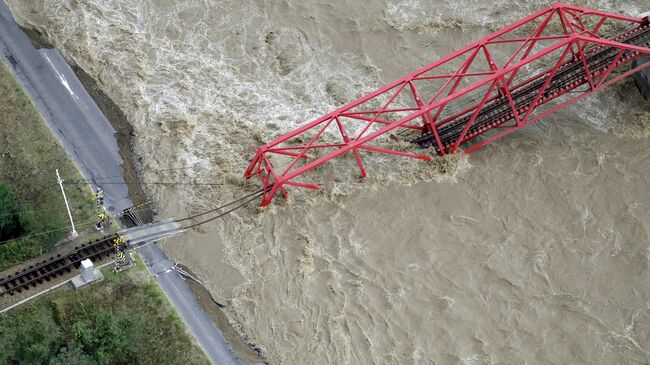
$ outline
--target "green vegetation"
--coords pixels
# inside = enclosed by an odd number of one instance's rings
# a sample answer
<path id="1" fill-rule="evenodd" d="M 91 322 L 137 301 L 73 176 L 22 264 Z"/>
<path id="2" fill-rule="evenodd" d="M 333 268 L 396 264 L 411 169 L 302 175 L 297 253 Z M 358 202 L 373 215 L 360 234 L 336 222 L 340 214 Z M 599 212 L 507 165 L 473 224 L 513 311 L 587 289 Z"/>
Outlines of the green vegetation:
<path id="1" fill-rule="evenodd" d="M 26 224 L 20 214 L 20 208 L 8 186 L 0 181 L 0 205 L 2 213 L 0 216 L 0 240 L 6 240 L 18 237 L 25 231 L 24 227 Z"/>
<path id="2" fill-rule="evenodd" d="M 64 227 L 69 225 L 68 219 L 61 193 L 56 181 L 55 169 L 58 168 L 63 178 L 71 180 L 82 180 L 81 175 L 21 87 L 4 64 L 0 61 L 0 242 L 14 240 L 7 243 L 0 243 L 0 271 L 31 257 L 36 256 L 52 248 L 56 242 L 65 237 L 70 231 Z M 94 219 L 92 198 L 90 189 L 83 186 L 66 185 L 65 187 L 75 220 L 81 229 L 92 227 L 90 221 Z M 13 240 L 21 236 L 30 236 L 26 238 Z"/>
<path id="3" fill-rule="evenodd" d="M 77 292 L 70 290 L 61 290 L 48 294 L 21 308 L 0 317 L 0 364 L 208 364 L 207 359 L 186 333 L 183 325 L 160 290 L 146 270 L 142 261 L 138 259 L 136 267 L 121 273 L 106 273 L 104 281 Z"/>
<path id="4" fill-rule="evenodd" d="M 0 364 L 208 364 L 207 358 L 191 339 L 173 309 L 150 276 L 139 259 L 136 267 L 119 274 L 107 272 L 104 282 L 76 291 L 59 289 L 6 314 L 0 315 Z M 56 179 L 55 168 L 66 180 L 83 180 L 79 172 L 6 66 L 0 62 L 0 270 L 47 251 L 70 232 L 66 209 Z M 78 229 L 94 232 L 94 204 L 89 187 L 77 185 L 64 185 Z"/>

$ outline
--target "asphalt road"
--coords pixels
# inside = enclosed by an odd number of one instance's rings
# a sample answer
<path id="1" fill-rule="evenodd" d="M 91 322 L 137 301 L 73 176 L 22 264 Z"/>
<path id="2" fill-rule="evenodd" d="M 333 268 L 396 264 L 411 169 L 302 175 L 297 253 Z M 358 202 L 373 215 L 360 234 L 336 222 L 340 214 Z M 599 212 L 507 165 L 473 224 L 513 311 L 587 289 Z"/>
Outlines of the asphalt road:
<path id="1" fill-rule="evenodd" d="M 243 364 L 237 358 L 221 332 L 217 330 L 213 322 L 197 303 L 190 290 L 179 273 L 173 270 L 174 263 L 168 260 L 163 251 L 157 245 L 152 244 L 139 248 L 138 252 L 142 255 L 148 268 L 156 278 L 164 292 L 174 305 L 180 317 L 192 331 L 201 346 L 214 364 Z"/>
<path id="2" fill-rule="evenodd" d="M 0 42 L 2 57 L 17 76 L 23 85 L 27 85 L 26 90 L 69 155 L 73 157 L 85 178 L 93 182 L 93 188 L 100 187 L 105 191 L 105 206 L 112 214 L 118 214 L 123 210 L 133 205 L 128 196 L 128 187 L 122 177 L 122 161 L 114 135 L 115 131 L 83 87 L 72 70 L 56 49 L 34 49 L 27 36 L 22 32 L 11 18 L 7 18 L 8 12 L 5 3 L 0 2 Z M 105 185 L 101 182 L 112 182 Z M 52 180 L 55 181 L 54 170 Z"/>
<path id="3" fill-rule="evenodd" d="M 35 50 L 29 40 L 16 24 L 4 1 L 0 1 L 0 57 L 9 66 L 68 153 L 74 160 L 86 178 L 92 181 L 94 187 L 101 186 L 104 191 L 106 207 L 114 214 L 132 206 L 127 187 L 113 182 L 124 182 L 122 175 L 122 161 L 112 127 L 83 87 L 61 55 L 55 50 Z M 198 304 L 184 280 L 175 270 L 163 251 L 154 243 L 138 249 L 148 267 L 186 325 L 214 364 L 241 364 L 220 331 Z M 109 181 L 113 183 L 102 186 L 101 182 Z M 56 180 L 53 166 L 53 182 Z"/>

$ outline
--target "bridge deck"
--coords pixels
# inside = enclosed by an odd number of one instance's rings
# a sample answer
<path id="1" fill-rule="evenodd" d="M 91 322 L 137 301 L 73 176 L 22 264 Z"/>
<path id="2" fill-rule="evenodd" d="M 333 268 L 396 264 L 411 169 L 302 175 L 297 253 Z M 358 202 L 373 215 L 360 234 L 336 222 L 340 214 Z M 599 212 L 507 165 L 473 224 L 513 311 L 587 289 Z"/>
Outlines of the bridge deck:
<path id="1" fill-rule="evenodd" d="M 620 49 L 613 47 L 593 46 L 584 50 L 586 61 L 585 65 L 581 59 L 576 58 L 563 64 L 552 77 L 546 71 L 538 77 L 534 77 L 528 82 L 513 88 L 511 97 L 516 107 L 523 113 L 531 107 L 540 89 L 544 89 L 536 106 L 542 105 L 578 88 L 589 84 L 588 70 L 592 73 L 605 71 L 616 57 Z M 464 137 L 463 141 L 469 140 L 515 119 L 507 96 L 501 93 L 484 106 Z M 472 116 L 475 105 L 462 114 L 442 121 L 438 133 L 446 152 L 450 152 L 451 148 L 462 133 L 465 126 Z M 650 27 L 646 25 L 637 27 L 613 39 L 626 44 L 646 47 L 650 45 Z M 424 148 L 430 146 L 440 152 L 433 133 L 426 131 L 421 136 L 411 141 Z M 635 56 L 633 51 L 626 51 L 616 62 L 621 65 Z M 550 77 L 549 87 L 543 88 Z"/>
<path id="2" fill-rule="evenodd" d="M 180 224 L 171 219 L 153 222 L 148 224 L 131 228 L 121 232 L 120 234 L 124 239 L 128 247 L 134 247 L 147 242 L 152 242 L 181 233 L 185 231 Z"/>
<path id="3" fill-rule="evenodd" d="M 542 9 L 342 107 L 304 125 L 259 147 L 244 175 L 259 178 L 264 191 L 262 205 L 268 205 L 279 190 L 285 197 L 287 186 L 315 189 L 320 187 L 304 181 L 304 174 L 347 153 L 353 153 L 362 176 L 367 176 L 361 153 L 382 153 L 431 161 L 431 152 L 406 149 L 398 145 L 399 150 L 387 148 L 388 137 L 402 136 L 424 147 L 434 147 L 432 152 L 442 155 L 458 152 L 462 145 L 465 154 L 488 144 L 649 66 L 645 64 L 628 70 L 626 65 L 645 55 L 650 55 L 649 16 L 638 18 L 558 3 Z"/>

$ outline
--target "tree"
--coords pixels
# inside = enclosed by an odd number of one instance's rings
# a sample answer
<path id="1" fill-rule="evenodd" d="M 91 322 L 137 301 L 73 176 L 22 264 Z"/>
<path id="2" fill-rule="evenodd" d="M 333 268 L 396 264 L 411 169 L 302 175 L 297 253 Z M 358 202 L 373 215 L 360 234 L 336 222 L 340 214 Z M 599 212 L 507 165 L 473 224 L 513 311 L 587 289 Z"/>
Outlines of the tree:
<path id="1" fill-rule="evenodd" d="M 20 236 L 25 231 L 20 218 L 20 207 L 16 200 L 14 195 L 6 184 L 0 181 L 0 241 L 8 240 Z"/>

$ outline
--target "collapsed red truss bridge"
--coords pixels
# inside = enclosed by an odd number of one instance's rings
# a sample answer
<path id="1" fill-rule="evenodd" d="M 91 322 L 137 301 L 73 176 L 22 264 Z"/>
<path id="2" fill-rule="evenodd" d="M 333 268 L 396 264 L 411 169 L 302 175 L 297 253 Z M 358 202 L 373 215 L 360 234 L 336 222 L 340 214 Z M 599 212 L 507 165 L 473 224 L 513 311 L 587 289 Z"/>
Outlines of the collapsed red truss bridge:
<path id="1" fill-rule="evenodd" d="M 286 197 L 286 186 L 319 189 L 316 185 L 299 180 L 306 172 L 349 152 L 354 155 L 362 176 L 367 176 L 361 155 L 367 151 L 431 161 L 431 150 L 440 155 L 456 153 L 463 144 L 463 153 L 469 153 L 649 66 L 648 62 L 630 70 L 624 67 L 636 58 L 650 54 L 650 30 L 648 17 L 636 18 L 562 4 L 553 4 L 402 78 L 259 147 L 245 174 L 246 179 L 257 175 L 263 187 L 262 206 L 269 204 L 278 190 Z M 423 148 L 420 153 L 385 148 L 388 137 L 398 132 L 412 135 L 411 142 Z"/>

